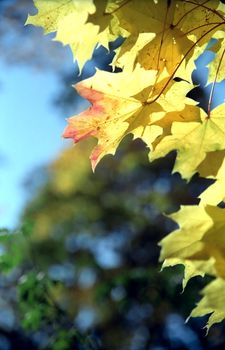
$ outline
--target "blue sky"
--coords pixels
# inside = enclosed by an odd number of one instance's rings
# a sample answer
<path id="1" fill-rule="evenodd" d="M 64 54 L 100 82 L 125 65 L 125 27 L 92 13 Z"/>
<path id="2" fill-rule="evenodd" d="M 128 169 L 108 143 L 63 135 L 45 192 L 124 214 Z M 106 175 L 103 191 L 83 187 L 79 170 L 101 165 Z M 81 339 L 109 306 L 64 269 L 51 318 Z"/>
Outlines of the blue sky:
<path id="1" fill-rule="evenodd" d="M 52 72 L 18 66 L 8 66 L 0 62 L 0 140 L 0 227 L 14 227 L 17 222 L 28 195 L 23 187 L 23 183 L 28 176 L 35 168 L 46 164 L 57 156 L 58 152 L 64 147 L 68 145 L 68 141 L 63 140 L 61 136 L 63 130 L 66 124 L 64 118 L 60 118 L 58 110 L 53 107 L 51 102 L 58 89 L 58 76 Z"/>
<path id="2" fill-rule="evenodd" d="M 77 67 L 73 62 L 72 55 L 69 48 L 55 42 L 51 42 L 52 35 L 44 36 L 42 30 L 35 28 L 37 35 L 33 38 L 33 42 L 29 41 L 29 45 L 34 45 L 36 57 L 29 56 L 24 60 L 24 64 L 15 63 L 6 64 L 0 58 L 0 182 L 0 227 L 14 228 L 19 223 L 19 219 L 29 195 L 23 184 L 34 170 L 46 165 L 57 157 L 60 151 L 65 147 L 72 144 L 72 140 L 64 140 L 61 136 L 67 123 L 65 119 L 72 115 L 60 115 L 58 108 L 53 106 L 52 102 L 62 88 L 61 73 L 68 71 L 74 72 L 74 80 L 77 76 Z M 88 103 L 83 100 L 78 102 L 73 114 L 79 113 Z M 85 68 L 86 76 L 94 73 L 93 63 L 89 62 Z M 36 62 L 39 54 L 42 62 L 41 68 L 34 68 L 32 61 Z M 32 26 L 22 28 L 22 32 L 32 30 Z M 23 50 L 23 36 L 21 42 L 21 50 Z M 24 33 L 24 41 L 26 37 Z"/>

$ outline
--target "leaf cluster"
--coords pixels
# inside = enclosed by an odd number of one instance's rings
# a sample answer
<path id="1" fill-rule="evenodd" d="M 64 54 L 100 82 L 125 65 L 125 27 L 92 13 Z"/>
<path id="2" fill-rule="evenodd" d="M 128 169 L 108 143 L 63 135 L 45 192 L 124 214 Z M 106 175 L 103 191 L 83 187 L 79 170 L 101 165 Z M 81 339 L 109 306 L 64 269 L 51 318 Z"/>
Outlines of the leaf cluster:
<path id="1" fill-rule="evenodd" d="M 209 274 L 215 278 L 203 291 L 203 298 L 192 312 L 192 316 L 210 315 L 207 327 L 225 318 L 225 310 L 223 300 L 218 297 L 224 285 L 225 271 L 224 267 L 225 245 L 224 227 L 225 223 L 223 207 L 219 206 L 225 199 L 225 114 L 224 103 L 212 109 L 215 96 L 215 84 L 222 80 L 225 67 L 225 42 L 224 38 L 225 22 L 225 5 L 217 0 L 173 0 L 169 1 L 137 0 L 93 0 L 79 1 L 54 0 L 48 1 L 36 0 L 35 5 L 38 10 L 38 14 L 28 17 L 27 23 L 43 27 L 45 33 L 56 32 L 55 39 L 70 47 L 81 70 L 86 61 L 90 59 L 96 46 L 101 45 L 107 48 L 110 42 L 121 36 L 125 39 L 117 50 L 112 63 L 112 68 L 120 67 L 121 71 L 117 73 L 98 70 L 94 76 L 79 83 L 75 87 L 79 94 L 90 102 L 90 107 L 80 114 L 69 119 L 64 133 L 64 137 L 73 139 L 76 143 L 91 136 L 95 137 L 98 141 L 90 156 L 93 169 L 106 154 L 114 154 L 122 139 L 128 134 L 132 134 L 134 139 L 141 138 L 149 150 L 149 159 L 154 160 L 165 156 L 174 149 L 177 155 L 173 172 L 179 172 L 183 179 L 190 180 L 194 174 L 215 181 L 199 196 L 199 205 L 183 207 L 171 217 L 178 223 L 179 228 L 161 241 L 161 258 L 164 267 L 183 263 L 185 267 L 184 287 L 192 276 Z M 208 65 L 208 73 L 207 84 L 210 90 L 207 106 L 204 110 L 194 101 L 187 96 L 195 86 L 192 80 L 192 73 L 195 67 L 195 61 L 207 47 L 214 55 L 214 59 Z M 212 46 L 207 46 L 211 37 L 217 39 Z"/>

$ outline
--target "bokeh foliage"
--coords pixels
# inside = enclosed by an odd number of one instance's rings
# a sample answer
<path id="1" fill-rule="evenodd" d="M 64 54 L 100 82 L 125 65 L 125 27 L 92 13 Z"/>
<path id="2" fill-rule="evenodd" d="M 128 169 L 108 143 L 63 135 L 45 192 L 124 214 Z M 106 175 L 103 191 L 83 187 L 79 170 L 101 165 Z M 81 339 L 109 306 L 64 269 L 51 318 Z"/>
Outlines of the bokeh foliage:
<path id="1" fill-rule="evenodd" d="M 172 166 L 173 156 L 169 157 L 165 160 L 149 164 L 144 144 L 138 140 L 133 142 L 128 137 L 120 146 L 115 157 L 109 156 L 101 162 L 94 175 L 91 169 L 87 155 L 94 142 L 86 142 L 66 150 L 46 169 L 42 169 L 46 179 L 35 186 L 36 190 L 23 215 L 21 228 L 13 234 L 2 231 L 2 242 L 1 268 L 11 279 L 12 285 L 18 284 L 17 301 L 14 305 L 14 311 L 24 327 L 34 340 L 38 348 L 59 350 L 68 349 L 147 349 L 164 344 L 167 349 L 177 349 L 173 344 L 167 330 L 170 317 L 180 314 L 182 323 L 196 300 L 197 289 L 204 284 L 200 277 L 191 282 L 185 293 L 181 294 L 181 282 L 183 269 L 178 267 L 175 273 L 168 269 L 161 272 L 158 262 L 159 249 L 157 243 L 172 227 L 172 222 L 160 213 L 168 213 L 177 209 L 177 203 L 192 203 L 192 192 L 196 190 L 196 184 L 190 183 L 188 190 L 179 176 L 174 176 L 170 182 L 168 176 Z M 200 342 L 205 342 L 203 333 L 199 332 L 198 325 L 198 334 L 194 337 Z M 190 331 L 190 326 L 183 326 Z"/>

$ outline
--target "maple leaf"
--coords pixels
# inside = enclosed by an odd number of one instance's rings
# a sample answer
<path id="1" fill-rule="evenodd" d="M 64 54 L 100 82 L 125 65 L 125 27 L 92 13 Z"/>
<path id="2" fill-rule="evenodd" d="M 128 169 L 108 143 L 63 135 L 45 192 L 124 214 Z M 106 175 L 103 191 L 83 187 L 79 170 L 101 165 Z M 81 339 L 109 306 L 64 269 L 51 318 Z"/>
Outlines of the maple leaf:
<path id="1" fill-rule="evenodd" d="M 141 119 L 139 123 L 133 128 L 141 127 L 141 122 L 143 125 L 141 132 L 144 133 L 151 129 L 153 140 L 161 133 L 161 128 L 157 126 L 151 127 L 149 116 L 147 113 L 148 107 L 143 105 L 142 101 L 131 97 L 142 89 L 149 85 L 152 80 L 153 83 L 157 72 L 153 71 L 146 73 L 143 69 L 137 68 L 132 75 L 128 72 L 117 73 L 117 74 L 106 72 L 98 70 L 95 76 L 80 83 L 75 86 L 80 95 L 86 98 L 91 102 L 92 106 L 78 116 L 73 117 L 68 120 L 69 125 L 64 132 L 63 136 L 66 138 L 73 138 L 75 142 L 79 141 L 90 136 L 94 136 L 99 139 L 99 143 L 94 149 L 91 155 L 91 160 L 93 169 L 104 155 L 109 153 L 114 154 L 119 143 L 126 134 L 133 130 L 129 125 L 128 121 L 131 117 Z M 160 113 L 162 109 L 157 105 L 151 112 Z M 132 83 L 135 75 L 135 85 Z"/>
<path id="2" fill-rule="evenodd" d="M 94 77 L 88 79 L 76 85 L 77 91 L 91 102 L 92 106 L 77 116 L 68 119 L 69 125 L 66 129 L 63 135 L 66 138 L 73 138 L 75 142 L 79 141 L 90 136 L 98 137 L 98 144 L 93 151 L 90 158 L 91 159 L 93 170 L 102 157 L 107 154 L 114 154 L 120 142 L 127 134 L 132 133 L 135 138 L 142 138 L 150 149 L 153 141 L 162 133 L 162 128 L 156 124 L 158 120 L 164 118 L 166 114 L 176 110 L 183 110 L 185 103 L 190 100 L 185 97 L 191 86 L 187 82 L 177 83 L 171 81 L 163 92 L 159 93 L 165 86 L 168 82 L 167 77 L 155 85 L 155 80 L 157 72 L 152 70 L 147 72 L 138 65 L 135 69 L 130 75 L 130 69 L 116 74 L 98 70 Z"/>
<path id="3" fill-rule="evenodd" d="M 208 78 L 207 80 L 208 84 L 220 81 L 224 79 L 225 77 L 225 72 L 224 74 L 225 68 L 225 56 L 224 58 L 225 52 L 225 44 L 223 39 L 224 37 L 224 31 L 218 31 L 214 36 L 214 37 L 217 41 L 214 45 L 209 48 L 208 50 L 214 52 L 215 56 L 213 60 L 209 62 L 208 67 Z"/>
<path id="4" fill-rule="evenodd" d="M 191 61 L 195 60 L 200 54 L 204 52 L 207 47 L 208 50 L 208 43 L 212 37 L 219 39 L 224 37 L 225 23 L 225 5 L 219 1 L 209 0 L 210 1 L 198 0 L 196 1 L 190 0 L 183 1 L 181 6 L 178 6 L 174 16 L 174 22 L 187 37 L 187 38 L 195 43 L 195 47 L 191 51 L 191 56 L 189 54 L 190 48 L 187 47 L 187 61 L 191 57 Z M 209 78 L 208 82 L 213 82 L 217 73 L 218 76 L 217 80 L 220 80 L 220 73 L 223 69 L 216 73 L 218 66 L 222 63 L 220 62 L 222 56 L 220 51 L 217 56 L 218 59 L 209 65 Z M 220 45 L 215 45 L 209 49 L 215 52 L 219 50 Z M 195 52 L 193 57 L 193 51 Z"/>
<path id="5" fill-rule="evenodd" d="M 225 8 L 223 4 L 218 0 L 188 0 L 180 1 L 178 0 L 177 3 L 176 10 L 174 14 L 174 25 L 180 29 L 189 39 L 202 45 L 210 40 L 218 30 L 224 30 L 224 19 Z"/>
<path id="6" fill-rule="evenodd" d="M 162 269 L 166 268 L 167 267 L 172 267 L 178 265 L 183 265 L 184 267 L 184 275 L 182 283 L 183 290 L 183 292 L 186 287 L 188 282 L 190 279 L 198 276 L 203 277 L 207 274 L 210 275 L 216 275 L 216 271 L 214 267 L 215 261 L 216 260 L 212 257 L 207 260 L 193 260 L 185 258 L 171 258 L 165 259 L 162 265 Z"/>
<path id="7" fill-rule="evenodd" d="M 193 44 L 188 38 L 184 37 L 180 30 L 172 26 L 174 13 L 176 6 L 176 1 L 170 2 L 163 1 L 155 3 L 156 2 L 147 2 L 143 0 L 139 1 L 135 0 L 129 2 L 124 6 L 120 8 L 115 12 L 118 19 L 120 27 L 129 33 L 128 39 L 123 43 L 122 47 L 118 50 L 112 64 L 123 68 L 126 64 L 131 62 L 131 55 L 130 51 L 133 43 L 132 51 L 135 52 L 136 59 L 133 63 L 140 63 L 144 68 L 149 70 L 152 69 L 162 72 L 165 67 L 170 75 L 177 66 L 184 55 L 185 50 Z M 147 33 L 155 35 L 148 40 L 146 38 Z M 144 39 L 140 40 L 140 35 L 145 35 Z M 135 45 L 137 39 L 142 44 Z"/>
<path id="8" fill-rule="evenodd" d="M 166 260 L 165 264 L 168 266 L 178 264 L 182 264 L 189 269 L 191 263 L 191 275 L 188 271 L 185 281 L 185 285 L 189 278 L 196 275 L 203 275 L 206 273 L 219 276 L 225 278 L 225 228 L 224 209 L 213 206 L 205 205 L 199 205 L 197 206 L 181 206 L 180 210 L 169 217 L 178 223 L 179 228 L 168 235 L 160 242 L 162 248 L 160 258 L 161 261 Z"/>
<path id="9" fill-rule="evenodd" d="M 217 151 L 208 153 L 204 161 L 199 165 L 198 170 L 199 176 L 215 180 L 215 182 L 206 189 L 199 197 L 201 199 L 201 203 L 213 205 L 217 205 L 218 204 L 225 199 L 225 151 Z"/>
<path id="10" fill-rule="evenodd" d="M 108 48 L 108 42 L 115 40 L 119 35 L 126 34 L 120 30 L 119 26 L 115 24 L 116 19 L 108 13 L 106 15 L 107 6 L 108 2 L 105 0 L 97 0 L 94 5 L 93 0 L 47 0 L 35 0 L 35 5 L 38 10 L 37 15 L 29 16 L 25 24 L 30 24 L 43 27 L 45 34 L 56 32 L 55 40 L 62 42 L 65 45 L 69 45 L 78 63 L 80 69 L 82 69 L 86 61 L 90 59 L 97 44 L 102 45 Z M 116 2 L 109 2 L 111 12 L 117 6 L 118 6 Z M 112 26 L 115 30 L 115 33 L 112 32 Z"/>
<path id="11" fill-rule="evenodd" d="M 173 111 L 169 112 L 161 119 L 155 123 L 155 124 L 159 126 L 163 129 L 162 133 L 159 138 L 158 137 L 155 143 L 154 142 L 154 147 L 161 142 L 162 139 L 166 136 L 170 135 L 171 133 L 171 128 L 174 122 L 178 122 L 182 123 L 189 122 L 199 122 L 201 121 L 200 116 L 200 112 L 199 108 L 196 108 L 195 103 L 194 101 L 186 99 L 186 104 L 183 110 L 177 111 Z M 149 156 L 149 157 L 152 158 L 151 152 Z"/>
<path id="12" fill-rule="evenodd" d="M 210 314 L 206 327 L 208 332 L 210 328 L 213 324 L 221 322 L 225 317 L 225 296 L 224 292 L 225 286 L 225 280 L 221 278 L 217 278 L 207 285 L 202 291 L 203 297 L 191 313 L 189 317 L 200 317 L 205 315 Z"/>
<path id="13" fill-rule="evenodd" d="M 174 122 L 171 129 L 172 135 L 166 136 L 156 147 L 150 155 L 150 159 L 153 160 L 166 155 L 168 153 L 173 150 L 177 150 L 177 156 L 173 172 L 177 171 L 186 179 L 190 179 L 191 177 L 197 170 L 198 165 L 203 161 L 207 153 L 212 151 L 225 149 L 225 114 L 224 105 L 220 105 L 210 112 L 210 116 L 201 109 L 201 122 L 190 122 L 186 123 Z"/>
<path id="14" fill-rule="evenodd" d="M 150 3 L 143 0 L 134 0 L 127 3 L 116 11 L 116 15 L 119 21 L 119 26 L 130 34 L 122 46 L 117 52 L 112 64 L 122 68 L 131 60 L 129 52 L 133 41 L 134 46 L 138 36 L 144 33 L 154 33 L 154 38 L 145 43 L 142 48 L 138 45 L 132 49 L 136 52 L 136 59 L 133 64 L 138 62 L 146 69 L 155 69 L 161 72 L 165 67 L 169 74 L 173 74 L 177 69 L 182 61 L 188 62 L 191 57 L 193 59 L 193 51 L 197 48 L 200 54 L 204 50 L 204 46 L 218 30 L 224 30 L 224 9 L 218 0 L 212 1 L 196 0 L 190 1 L 186 0 L 182 1 L 179 0 L 170 2 L 166 1 L 152 2 Z"/>

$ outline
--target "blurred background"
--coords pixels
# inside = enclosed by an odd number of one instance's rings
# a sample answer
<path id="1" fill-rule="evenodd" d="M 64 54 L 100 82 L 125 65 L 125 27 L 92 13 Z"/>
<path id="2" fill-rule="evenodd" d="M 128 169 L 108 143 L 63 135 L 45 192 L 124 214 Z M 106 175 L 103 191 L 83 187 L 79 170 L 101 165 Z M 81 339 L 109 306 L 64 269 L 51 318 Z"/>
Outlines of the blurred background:
<path id="1" fill-rule="evenodd" d="M 132 141 L 132 137 L 127 137 L 121 144 L 115 156 L 108 156 L 103 159 L 93 175 L 88 157 L 95 140 L 84 142 L 74 147 L 70 141 L 63 140 L 61 136 L 66 123 L 65 118 L 77 113 L 87 107 L 88 103 L 77 95 L 71 85 L 92 75 L 96 67 L 110 71 L 113 50 L 120 42 L 112 43 L 110 53 L 102 48 L 97 49 L 80 76 L 69 49 L 51 41 L 51 36 L 43 36 L 42 29 L 24 25 L 28 13 L 36 13 L 31 0 L 0 0 L 0 121 L 0 228 L 0 350 L 48 349 L 53 350 L 87 349 L 118 350 L 186 350 L 225 349 L 225 328 L 223 323 L 213 327 L 206 338 L 204 328 L 205 319 L 192 319 L 186 324 L 185 320 L 200 297 L 199 291 L 208 279 L 196 278 L 190 281 L 183 294 L 181 286 L 183 267 L 160 271 L 158 242 L 175 227 L 165 215 L 177 210 L 181 204 L 195 204 L 194 198 L 210 183 L 196 176 L 188 185 L 177 174 L 171 175 L 174 159 L 173 153 L 162 160 L 149 164 L 146 147 L 140 140 Z M 203 89 L 207 70 L 204 66 L 212 57 L 208 54 L 203 60 L 196 63 L 197 70 L 192 77 L 198 85 L 191 94 L 204 108 L 210 86 Z M 214 106 L 225 99 L 223 82 L 215 87 L 219 90 Z"/>

